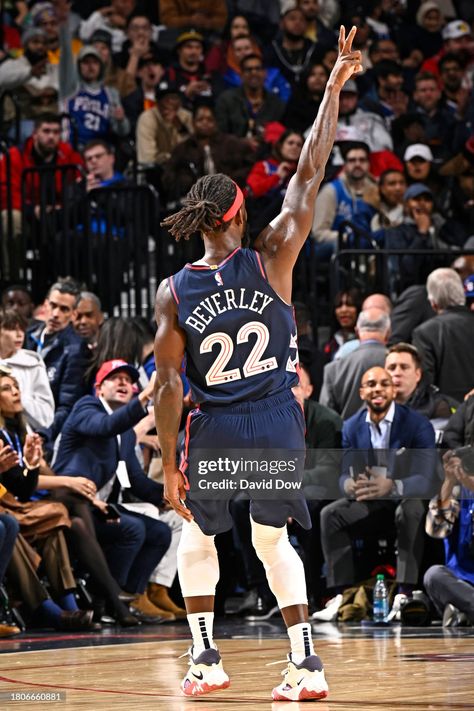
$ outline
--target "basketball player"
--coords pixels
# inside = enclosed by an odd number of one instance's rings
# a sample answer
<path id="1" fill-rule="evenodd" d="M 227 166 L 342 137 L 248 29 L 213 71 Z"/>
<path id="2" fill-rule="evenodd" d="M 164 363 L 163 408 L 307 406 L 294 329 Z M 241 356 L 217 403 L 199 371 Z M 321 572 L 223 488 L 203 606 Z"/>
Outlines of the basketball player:
<path id="1" fill-rule="evenodd" d="M 184 695 L 193 696 L 228 687 L 229 681 L 213 638 L 213 602 L 219 571 L 214 535 L 233 527 L 226 500 L 201 501 L 192 498 L 192 486 L 198 475 L 187 463 L 191 449 L 268 448 L 284 447 L 290 451 L 304 451 L 304 416 L 290 389 L 298 382 L 296 333 L 291 304 L 292 269 L 311 228 L 316 197 L 335 136 L 339 104 L 339 94 L 345 82 L 361 69 L 361 53 L 351 49 L 357 28 L 353 27 L 347 38 L 342 26 L 339 35 L 339 54 L 327 84 L 321 107 L 303 148 L 296 172 L 289 184 L 280 215 L 269 224 L 257 239 L 255 250 L 242 248 L 247 219 L 243 193 L 231 179 L 221 174 L 200 178 L 187 194 L 183 208 L 163 221 L 177 241 L 199 230 L 204 242 L 204 258 L 160 283 L 156 300 L 157 332 L 155 346 L 157 381 L 155 396 L 155 413 L 163 460 L 165 500 L 185 519 L 178 552 L 178 571 L 193 640 L 188 671 L 181 685 Z M 303 497 L 295 500 L 252 500 L 250 507 L 253 545 L 266 570 L 269 585 L 276 598 L 288 630 L 291 648 L 283 682 L 272 691 L 273 699 L 293 701 L 325 698 L 328 691 L 321 660 L 314 652 L 310 631 L 303 564 L 288 539 L 286 521 L 293 516 L 303 527 L 311 527 L 307 506 Z M 184 356 L 193 399 L 199 406 L 188 415 L 184 460 L 180 471 L 176 465 L 176 446 L 182 407 L 181 364 Z"/>

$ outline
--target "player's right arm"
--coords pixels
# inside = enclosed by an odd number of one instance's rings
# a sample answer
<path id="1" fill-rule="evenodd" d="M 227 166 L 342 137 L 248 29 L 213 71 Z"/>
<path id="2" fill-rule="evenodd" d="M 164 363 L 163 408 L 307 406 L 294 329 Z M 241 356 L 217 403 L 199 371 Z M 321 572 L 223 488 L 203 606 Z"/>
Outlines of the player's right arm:
<path id="1" fill-rule="evenodd" d="M 333 146 L 337 127 L 340 92 L 346 81 L 362 69 L 360 51 L 351 49 L 356 30 L 353 26 L 346 39 L 345 30 L 341 25 L 339 36 L 339 53 L 326 86 L 324 95 L 316 118 L 302 149 L 295 174 L 290 180 L 280 213 L 257 238 L 254 248 L 261 253 L 270 284 L 285 301 L 291 302 L 292 270 L 301 249 L 311 230 L 317 193 L 324 176 L 326 164 Z"/>
<path id="2" fill-rule="evenodd" d="M 178 514 L 190 522 L 193 518 L 191 512 L 181 503 L 186 499 L 184 478 L 176 465 L 176 454 L 178 435 L 182 412 L 183 391 L 180 371 L 185 351 L 186 337 L 178 322 L 177 308 L 169 288 L 168 280 L 164 280 L 158 288 L 155 305 L 155 314 L 158 328 L 156 333 L 154 349 L 156 368 L 155 395 L 154 399 L 155 419 L 161 450 L 164 475 L 164 498 Z"/>

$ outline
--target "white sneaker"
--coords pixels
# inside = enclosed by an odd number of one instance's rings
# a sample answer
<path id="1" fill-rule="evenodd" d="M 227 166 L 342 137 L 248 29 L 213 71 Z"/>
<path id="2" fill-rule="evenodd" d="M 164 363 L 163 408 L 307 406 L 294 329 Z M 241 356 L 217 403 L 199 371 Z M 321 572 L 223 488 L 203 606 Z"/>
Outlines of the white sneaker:
<path id="1" fill-rule="evenodd" d="M 319 656 L 313 655 L 306 657 L 301 664 L 295 664 L 291 659 L 291 653 L 288 658 L 288 666 L 282 673 L 284 679 L 282 683 L 273 689 L 272 696 L 273 700 L 278 701 L 298 701 L 324 699 L 328 694 L 328 686 L 324 674 L 323 666 Z"/>
<path id="2" fill-rule="evenodd" d="M 230 681 L 228 676 L 223 669 L 221 658 L 218 650 L 213 648 L 204 650 L 195 660 L 192 655 L 192 648 L 189 652 L 190 660 L 190 667 L 181 684 L 181 690 L 187 696 L 193 696 L 202 695 L 220 689 L 224 689 L 230 686 Z"/>
<path id="3" fill-rule="evenodd" d="M 409 598 L 405 593 L 399 593 L 395 595 L 392 607 L 388 615 L 387 614 L 386 622 L 396 622 L 401 621 L 401 611 L 402 607 L 406 604 Z"/>
<path id="4" fill-rule="evenodd" d="M 327 602 L 325 608 L 316 612 L 312 614 L 311 619 L 316 621 L 325 622 L 331 622 L 336 621 L 339 608 L 342 604 L 343 594 L 338 594 Z"/>

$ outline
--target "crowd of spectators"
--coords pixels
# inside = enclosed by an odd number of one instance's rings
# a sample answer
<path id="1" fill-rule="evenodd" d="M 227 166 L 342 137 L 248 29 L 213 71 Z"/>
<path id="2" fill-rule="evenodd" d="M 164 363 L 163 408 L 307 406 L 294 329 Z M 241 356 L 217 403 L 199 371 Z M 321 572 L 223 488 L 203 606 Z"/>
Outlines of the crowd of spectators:
<path id="1" fill-rule="evenodd" d="M 368 280 L 377 262 L 369 260 L 352 286 L 335 295 L 327 341 L 318 344 L 307 303 L 295 304 L 302 368 L 295 394 L 305 408 L 308 454 L 305 482 L 314 528 L 309 535 L 292 522 L 290 536 L 304 558 L 312 607 L 334 595 L 317 620 L 336 619 L 346 589 L 358 581 L 371 549 L 364 536 L 397 537 L 395 615 L 424 583 L 448 625 L 474 621 L 474 545 L 467 518 L 474 490 L 465 461 L 452 450 L 473 444 L 474 257 L 468 255 L 474 246 L 474 12 L 469 2 L 450 0 L 405 3 L 388 0 L 270 0 L 266 2 L 169 0 L 113 0 L 105 4 L 54 1 L 9 4 L 2 16 L 0 66 L 2 144 L 0 161 L 1 273 L 5 282 L 0 319 L 0 478 L 8 491 L 0 500 L 0 603 L 3 607 L 0 634 L 16 631 L 3 581 L 27 623 L 84 630 L 109 617 L 124 625 L 180 619 L 184 616 L 175 580 L 180 521 L 163 505 L 158 441 L 148 409 L 153 389 L 153 329 L 145 319 L 104 314 L 92 285 L 51 274 L 43 303 L 36 308 L 28 288 L 13 281 L 20 269 L 32 223 L 60 219 L 65 206 L 82 200 L 78 184 L 100 204 L 100 193 L 146 180 L 157 189 L 162 217 L 178 206 L 197 177 L 224 171 L 245 191 L 251 237 L 277 215 L 336 58 L 337 24 L 358 25 L 354 46 L 362 51 L 364 70 L 341 91 L 336 142 L 316 204 L 307 251 L 327 263 L 343 238 L 350 247 L 399 250 L 387 260 L 386 294 L 369 293 Z M 226 575 L 217 596 L 217 610 L 224 612 L 226 597 L 238 588 L 246 590 L 239 612 L 251 620 L 267 619 L 277 610 L 251 543 L 247 501 L 233 504 L 234 536 L 221 536 L 218 548 Z M 42 169 L 73 164 L 78 172 L 55 177 L 45 189 Z M 339 459 L 332 451 L 385 451 L 385 456 Z M 438 548 L 427 546 L 424 528 L 428 509 L 427 533 L 446 540 L 446 562 Z M 425 455 L 406 462 L 393 453 L 420 449 Z M 469 585 L 451 600 L 452 575 Z M 96 213 L 91 230 L 102 234 L 106 212 Z M 432 263 L 410 250 L 441 250 Z M 451 449 L 442 462 L 434 458 L 435 446 Z M 191 405 L 189 388 L 185 387 L 185 412 Z M 79 594 L 83 577 L 89 597 Z M 458 517 L 464 538 L 456 538 Z"/>

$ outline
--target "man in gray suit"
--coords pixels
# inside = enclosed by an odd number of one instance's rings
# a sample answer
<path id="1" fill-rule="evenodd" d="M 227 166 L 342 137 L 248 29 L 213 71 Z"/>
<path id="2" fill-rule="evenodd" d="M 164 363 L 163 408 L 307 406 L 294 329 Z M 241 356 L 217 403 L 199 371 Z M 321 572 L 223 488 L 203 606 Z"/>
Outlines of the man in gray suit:
<path id="1" fill-rule="evenodd" d="M 371 308 L 360 312 L 356 326 L 356 332 L 360 341 L 360 345 L 346 357 L 335 360 L 325 366 L 323 384 L 319 402 L 333 409 L 345 419 L 356 413 L 362 405 L 359 393 L 359 385 L 363 373 L 373 366 L 384 366 L 387 351 L 386 347 L 390 334 L 390 318 L 387 313 L 377 308 Z"/>

